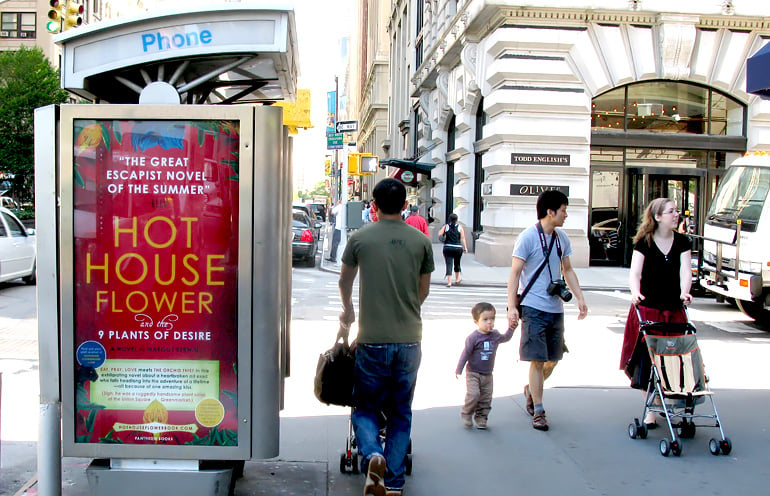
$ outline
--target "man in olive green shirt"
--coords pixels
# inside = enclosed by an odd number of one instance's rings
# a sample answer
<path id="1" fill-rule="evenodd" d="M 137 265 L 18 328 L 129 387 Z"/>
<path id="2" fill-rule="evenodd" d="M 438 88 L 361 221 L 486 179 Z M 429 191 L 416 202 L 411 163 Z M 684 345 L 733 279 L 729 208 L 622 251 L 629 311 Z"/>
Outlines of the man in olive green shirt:
<path id="1" fill-rule="evenodd" d="M 356 352 L 353 423 L 359 451 L 362 455 L 362 468 L 368 474 L 364 494 L 396 496 L 401 494 L 405 480 L 405 461 L 410 438 L 412 414 L 411 405 L 421 358 L 422 327 L 420 309 L 429 292 L 430 276 L 434 268 L 432 245 L 426 236 L 403 221 L 399 213 L 407 206 L 405 186 L 397 180 L 389 178 L 378 183 L 373 190 L 374 204 L 379 220 L 362 228 L 349 239 L 342 257 L 342 266 L 339 283 L 343 309 L 339 321 L 346 328 L 356 319 L 352 299 L 353 282 L 360 270 L 359 300 L 360 318 Z M 384 452 L 379 440 L 381 415 L 385 415 L 387 436 Z"/>

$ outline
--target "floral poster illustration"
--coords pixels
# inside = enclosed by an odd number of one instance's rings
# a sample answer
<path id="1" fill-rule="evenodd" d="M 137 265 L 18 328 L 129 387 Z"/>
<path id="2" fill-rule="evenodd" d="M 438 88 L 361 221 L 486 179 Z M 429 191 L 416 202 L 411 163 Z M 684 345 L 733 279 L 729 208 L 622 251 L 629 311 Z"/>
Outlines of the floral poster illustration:
<path id="1" fill-rule="evenodd" d="M 238 171 L 239 130 L 237 122 L 189 120 L 80 120 L 74 123 L 74 240 L 75 352 L 76 443 L 103 443 L 236 446 L 238 442 L 237 401 L 237 364 Z"/>

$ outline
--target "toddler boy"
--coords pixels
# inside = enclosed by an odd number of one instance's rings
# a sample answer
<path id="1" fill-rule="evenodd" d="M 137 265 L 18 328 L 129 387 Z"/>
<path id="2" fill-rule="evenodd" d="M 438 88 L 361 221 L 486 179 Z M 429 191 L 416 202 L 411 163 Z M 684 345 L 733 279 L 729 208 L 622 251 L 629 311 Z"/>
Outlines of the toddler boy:
<path id="1" fill-rule="evenodd" d="M 478 429 L 486 429 L 488 417 L 490 411 L 493 391 L 493 371 L 497 345 L 511 340 L 514 330 L 510 327 L 504 335 L 493 329 L 496 312 L 494 306 L 489 303 L 481 302 L 473 307 L 471 312 L 478 329 L 474 331 L 466 338 L 465 346 L 456 369 L 456 374 L 458 378 L 467 362 L 466 379 L 467 390 L 464 405 L 461 411 L 461 416 L 464 426 L 469 428 L 473 426 L 472 417 Z"/>

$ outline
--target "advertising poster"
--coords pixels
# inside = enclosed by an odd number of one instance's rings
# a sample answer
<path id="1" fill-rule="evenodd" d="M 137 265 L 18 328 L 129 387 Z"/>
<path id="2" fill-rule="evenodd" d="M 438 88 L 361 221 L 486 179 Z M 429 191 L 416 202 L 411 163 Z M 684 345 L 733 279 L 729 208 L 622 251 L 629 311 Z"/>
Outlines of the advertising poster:
<path id="1" fill-rule="evenodd" d="M 168 120 L 74 120 L 73 160 L 74 294 L 75 400 L 75 443 L 238 446 L 237 400 L 237 338 L 239 135 L 238 121 Z"/>

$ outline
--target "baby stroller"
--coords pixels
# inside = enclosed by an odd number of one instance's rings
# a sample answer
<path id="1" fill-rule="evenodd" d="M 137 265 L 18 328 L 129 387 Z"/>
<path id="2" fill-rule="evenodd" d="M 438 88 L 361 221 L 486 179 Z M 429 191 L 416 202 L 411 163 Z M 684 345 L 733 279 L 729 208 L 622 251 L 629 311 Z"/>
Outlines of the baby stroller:
<path id="1" fill-rule="evenodd" d="M 714 455 L 728 455 L 732 448 L 731 440 L 724 435 L 712 393 L 709 387 L 695 333 L 696 329 L 689 320 L 685 323 L 678 323 L 643 321 L 637 306 L 636 310 L 640 325 L 641 341 L 646 348 L 652 365 L 650 379 L 643 411 L 641 418 L 645 418 L 648 412 L 656 413 L 665 418 L 670 435 L 670 440 L 665 438 L 660 441 L 659 448 L 663 456 L 680 456 L 682 451 L 680 439 L 694 438 L 696 431 L 695 419 L 704 419 L 710 422 L 697 424 L 697 427 L 715 427 L 719 429 L 721 440 L 712 437 L 709 442 L 709 451 Z M 646 439 L 648 432 L 647 426 L 637 418 L 628 427 L 628 434 L 633 439 Z M 695 414 L 695 405 L 704 403 L 707 396 L 710 400 L 713 414 Z"/>
<path id="2" fill-rule="evenodd" d="M 360 462 L 358 448 L 352 421 L 349 416 L 348 423 L 349 430 L 346 442 L 346 447 L 344 452 L 340 456 L 340 472 L 345 473 L 360 474 Z M 412 442 L 410 437 L 410 439 L 405 460 L 405 471 L 406 475 L 411 475 L 412 471 Z M 380 444 L 384 446 L 386 433 L 385 428 L 386 419 L 385 415 L 381 412 L 379 438 Z"/>

